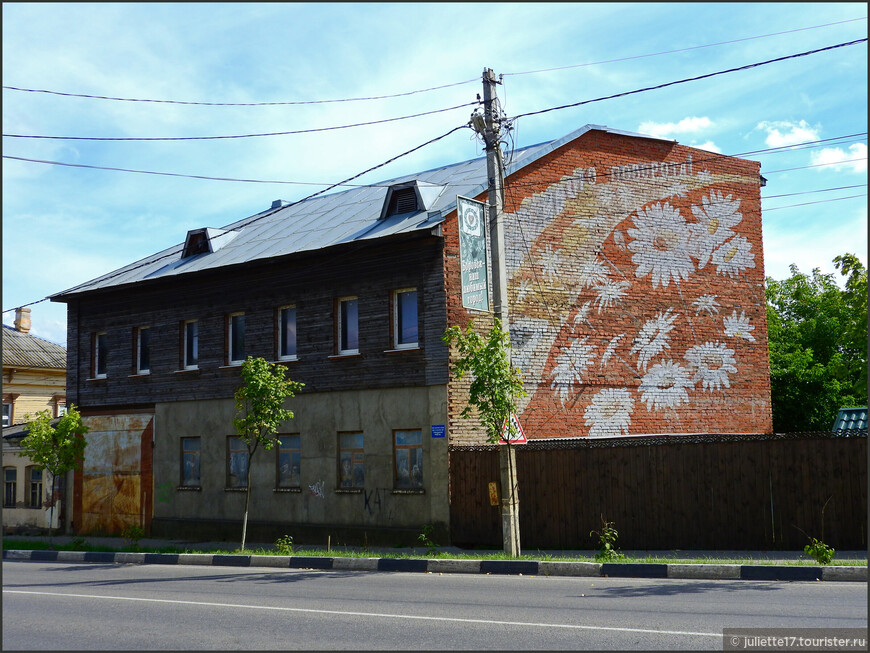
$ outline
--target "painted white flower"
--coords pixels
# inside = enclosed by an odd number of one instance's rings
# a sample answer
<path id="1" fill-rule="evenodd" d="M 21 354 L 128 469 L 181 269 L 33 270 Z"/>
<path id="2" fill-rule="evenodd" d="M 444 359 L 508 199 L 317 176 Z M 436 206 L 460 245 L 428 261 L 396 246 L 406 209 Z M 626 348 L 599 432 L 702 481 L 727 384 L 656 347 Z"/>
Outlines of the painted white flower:
<path id="1" fill-rule="evenodd" d="M 602 368 L 610 359 L 613 355 L 620 341 L 626 334 L 622 333 L 612 338 L 606 348 L 600 359 L 599 367 Z"/>
<path id="2" fill-rule="evenodd" d="M 614 230 L 613 235 L 613 240 L 617 247 L 621 250 L 625 250 L 626 246 L 625 239 L 623 233 L 619 230 Z"/>
<path id="3" fill-rule="evenodd" d="M 647 321 L 633 342 L 630 354 L 638 353 L 638 361 L 637 366 L 638 370 L 646 371 L 648 365 L 652 358 L 660 353 L 665 349 L 670 348 L 669 341 L 669 333 L 674 327 L 674 322 L 679 314 L 670 315 L 673 309 L 669 308 L 667 310 L 658 314 L 656 318 Z"/>
<path id="4" fill-rule="evenodd" d="M 704 170 L 696 174 L 696 178 L 703 186 L 707 186 L 713 183 L 713 175 L 708 170 Z"/>
<path id="5" fill-rule="evenodd" d="M 532 292 L 533 288 L 532 282 L 528 279 L 523 279 L 519 284 L 517 291 L 517 302 L 523 302 L 526 297 Z"/>
<path id="6" fill-rule="evenodd" d="M 717 390 L 730 387 L 729 374 L 737 372 L 736 362 L 734 358 L 734 350 L 719 342 L 707 342 L 701 345 L 694 346 L 688 350 L 684 356 L 690 367 L 694 372 L 693 383 L 701 382 L 703 389 L 708 390 Z"/>
<path id="7" fill-rule="evenodd" d="M 694 389 L 694 383 L 691 378 L 691 371 L 669 360 L 653 365 L 648 373 L 644 376 L 638 389 L 642 399 L 646 403 L 648 410 L 659 410 L 663 408 L 675 408 L 680 405 L 689 402 L 688 389 Z"/>
<path id="8" fill-rule="evenodd" d="M 588 437 L 609 437 L 629 434 L 629 428 L 634 405 L 634 400 L 626 389 L 616 389 L 606 388 L 594 395 L 591 403 L 584 412 L 585 422 L 590 428 Z"/>
<path id="9" fill-rule="evenodd" d="M 545 249 L 540 255 L 540 263 L 543 273 L 547 278 L 551 282 L 560 276 L 562 269 L 562 257 L 560 253 L 560 249 L 553 249 L 548 243 Z"/>
<path id="10" fill-rule="evenodd" d="M 750 333 L 755 327 L 751 325 L 749 320 L 746 316 L 743 310 L 738 318 L 736 308 L 731 316 L 727 316 L 723 319 L 724 329 L 724 335 L 728 337 L 741 338 L 755 343 L 755 338 Z"/>
<path id="11" fill-rule="evenodd" d="M 580 268 L 578 280 L 581 288 L 585 288 L 602 284 L 609 281 L 609 267 L 603 262 L 597 259 L 586 264 Z"/>
<path id="12" fill-rule="evenodd" d="M 586 344 L 588 336 L 579 340 L 575 340 L 568 348 L 562 347 L 562 354 L 557 357 L 557 364 L 551 374 L 551 388 L 557 391 L 563 406 L 573 390 L 574 384 L 581 382 L 584 372 L 594 359 L 594 346 Z"/>
<path id="13" fill-rule="evenodd" d="M 701 296 L 693 302 L 693 306 L 695 306 L 696 315 L 704 312 L 712 316 L 715 313 L 719 313 L 719 305 L 716 300 L 717 296 L 706 294 Z"/>
<path id="14" fill-rule="evenodd" d="M 585 321 L 588 322 L 588 317 L 591 311 L 592 305 L 592 301 L 586 301 L 582 306 L 578 308 L 577 312 L 574 317 L 573 324 L 574 327 L 577 327 L 580 323 Z"/>
<path id="15" fill-rule="evenodd" d="M 597 312 L 600 313 L 603 308 L 609 308 L 613 303 L 618 301 L 626 295 L 631 285 L 628 281 L 617 281 L 595 286 L 594 289 L 598 295 L 594 301 L 597 305 Z"/>
<path id="16" fill-rule="evenodd" d="M 732 200 L 730 193 L 726 198 L 719 191 L 713 191 L 709 198 L 702 197 L 702 206 L 692 206 L 691 210 L 698 222 L 689 225 L 692 237 L 691 246 L 692 254 L 699 259 L 698 268 L 703 268 L 709 263 L 714 250 L 719 247 L 735 234 L 732 228 L 742 221 L 742 214 L 738 211 L 740 204 L 739 200 Z"/>
<path id="17" fill-rule="evenodd" d="M 727 242 L 713 252 L 712 259 L 712 263 L 716 265 L 718 274 L 726 274 L 732 277 L 736 277 L 738 273 L 746 269 L 755 267 L 754 254 L 750 252 L 752 245 L 744 236 L 737 235 L 731 240 Z"/>
<path id="18" fill-rule="evenodd" d="M 639 279 L 651 273 L 653 287 L 667 287 L 672 279 L 677 285 L 681 280 L 687 280 L 695 268 L 690 258 L 689 245 L 690 230 L 688 225 L 678 210 L 672 207 L 668 203 L 660 204 L 656 203 L 651 208 L 640 210 L 633 220 L 637 228 L 628 229 L 628 233 L 634 240 L 627 245 L 633 253 L 632 262 L 637 266 L 636 275 Z"/>

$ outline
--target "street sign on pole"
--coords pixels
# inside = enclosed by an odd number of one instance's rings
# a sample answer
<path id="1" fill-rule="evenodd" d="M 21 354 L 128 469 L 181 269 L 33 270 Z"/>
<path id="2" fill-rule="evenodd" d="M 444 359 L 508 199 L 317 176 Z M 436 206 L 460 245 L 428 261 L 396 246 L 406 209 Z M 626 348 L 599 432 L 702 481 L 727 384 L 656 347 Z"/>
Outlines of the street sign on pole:
<path id="1" fill-rule="evenodd" d="M 457 196 L 457 211 L 459 227 L 462 300 L 462 307 L 485 311 L 489 311 L 489 286 L 487 268 L 486 227 L 486 207 L 484 203 Z"/>
<path id="2" fill-rule="evenodd" d="M 515 414 L 511 413 L 509 420 L 506 420 L 502 428 L 502 433 L 497 444 L 507 444 L 508 440 L 512 444 L 523 444 L 527 443 L 527 439 L 521 426 Z"/>

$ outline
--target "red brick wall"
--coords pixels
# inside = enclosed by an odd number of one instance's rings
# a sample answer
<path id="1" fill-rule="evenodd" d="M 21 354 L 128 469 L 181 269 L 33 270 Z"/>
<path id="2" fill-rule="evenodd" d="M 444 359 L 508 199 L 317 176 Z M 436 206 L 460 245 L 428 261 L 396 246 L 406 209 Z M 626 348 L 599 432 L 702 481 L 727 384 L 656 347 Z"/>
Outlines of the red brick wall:
<path id="1" fill-rule="evenodd" d="M 759 433 L 771 431 L 770 395 L 761 226 L 759 164 L 657 140 L 617 135 L 594 129 L 506 179 L 505 214 L 513 361 L 524 372 L 527 393 L 519 417 L 528 438 L 629 435 L 659 433 Z M 444 225 L 448 323 L 464 326 L 472 315 L 461 307 L 457 227 L 454 214 Z M 452 443 L 480 442 L 481 430 L 459 417 L 468 386 L 451 380 L 449 409 Z"/>

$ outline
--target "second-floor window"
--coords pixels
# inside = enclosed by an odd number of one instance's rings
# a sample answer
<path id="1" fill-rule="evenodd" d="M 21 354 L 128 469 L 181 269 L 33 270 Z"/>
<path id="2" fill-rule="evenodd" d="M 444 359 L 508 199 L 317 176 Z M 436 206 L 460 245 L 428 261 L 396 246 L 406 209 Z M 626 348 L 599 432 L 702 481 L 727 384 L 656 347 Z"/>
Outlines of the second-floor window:
<path id="1" fill-rule="evenodd" d="M 279 309 L 278 314 L 278 358 L 281 360 L 295 360 L 297 356 L 296 315 L 296 306 L 287 306 Z"/>
<path id="2" fill-rule="evenodd" d="M 150 329 L 146 326 L 136 328 L 135 356 L 136 362 L 136 374 L 150 374 L 150 356 L 151 352 L 150 343 Z"/>
<path id="3" fill-rule="evenodd" d="M 392 328 L 394 337 L 393 345 L 395 349 L 414 348 L 418 347 L 418 324 L 417 289 L 401 289 L 393 292 L 393 323 Z"/>
<path id="4" fill-rule="evenodd" d="M 2 423 L 2 427 L 10 426 L 12 424 L 13 412 L 13 406 L 12 402 L 7 402 L 4 400 L 3 404 Z"/>
<path id="5" fill-rule="evenodd" d="M 183 323 L 182 330 L 183 352 L 182 350 L 183 369 L 196 369 L 198 366 L 198 356 L 199 324 L 198 320 L 188 320 Z"/>
<path id="6" fill-rule="evenodd" d="M 107 365 L 109 350 L 108 345 L 107 332 L 99 332 L 94 335 L 93 363 L 94 373 L 94 378 L 105 378 L 107 375 Z"/>
<path id="7" fill-rule="evenodd" d="M 235 313 L 228 316 L 228 360 L 229 364 L 239 364 L 243 362 L 245 358 L 245 313 Z"/>
<path id="8" fill-rule="evenodd" d="M 358 300 L 356 297 L 347 297 L 339 299 L 338 306 L 338 330 L 339 354 L 359 354 Z"/>

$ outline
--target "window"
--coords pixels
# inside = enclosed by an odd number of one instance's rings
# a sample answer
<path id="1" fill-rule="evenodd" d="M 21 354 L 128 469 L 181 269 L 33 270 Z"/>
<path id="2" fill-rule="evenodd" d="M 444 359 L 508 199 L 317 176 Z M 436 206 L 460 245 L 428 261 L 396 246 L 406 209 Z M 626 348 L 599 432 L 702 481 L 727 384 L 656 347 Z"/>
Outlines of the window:
<path id="1" fill-rule="evenodd" d="M 17 469 L 13 467 L 7 467 L 3 469 L 4 475 L 4 507 L 10 508 L 14 508 L 16 504 L 17 486 Z"/>
<path id="2" fill-rule="evenodd" d="M 183 350 L 182 355 L 183 369 L 198 369 L 198 320 L 188 320 L 183 323 L 182 328 L 182 348 Z"/>
<path id="3" fill-rule="evenodd" d="M 278 436 L 277 459 L 277 480 L 276 485 L 280 488 L 293 488 L 300 487 L 301 450 L 300 447 L 301 442 L 300 435 L 296 434 L 294 435 L 282 435 Z"/>
<path id="4" fill-rule="evenodd" d="M 364 485 L 364 456 L 363 443 L 364 437 L 363 433 L 341 433 L 339 437 L 339 488 L 363 489 Z"/>
<path id="5" fill-rule="evenodd" d="M 136 366 L 135 372 L 138 374 L 150 374 L 150 329 L 146 326 L 136 328 L 135 354 Z"/>
<path id="6" fill-rule="evenodd" d="M 2 423 L 2 427 L 6 427 L 12 425 L 13 407 L 13 403 L 4 401 L 3 404 Z"/>
<path id="7" fill-rule="evenodd" d="M 278 318 L 278 356 L 279 360 L 295 360 L 297 356 L 296 317 L 296 306 L 287 306 L 279 309 Z"/>
<path id="8" fill-rule="evenodd" d="M 32 467 L 28 467 L 29 497 L 29 508 L 43 508 L 43 470 Z"/>
<path id="9" fill-rule="evenodd" d="M 245 317 L 244 313 L 235 313 L 228 316 L 228 360 L 229 364 L 239 364 L 245 360 Z"/>
<path id="10" fill-rule="evenodd" d="M 339 354 L 359 354 L 358 304 L 357 297 L 348 297 L 339 300 L 339 322 L 338 326 L 339 346 Z"/>
<path id="11" fill-rule="evenodd" d="M 418 326 L 417 293 L 416 289 L 404 289 L 393 292 L 393 320 L 394 348 L 398 349 L 409 348 L 416 348 L 418 344 Z"/>
<path id="12" fill-rule="evenodd" d="M 249 452 L 247 446 L 239 437 L 232 436 L 228 438 L 227 451 L 227 486 L 231 488 L 245 488 L 248 484 L 248 466 Z"/>
<path id="13" fill-rule="evenodd" d="M 107 363 L 109 351 L 106 331 L 94 334 L 93 360 L 94 378 L 105 378 L 107 375 Z"/>
<path id="14" fill-rule="evenodd" d="M 419 489 L 423 487 L 423 473 L 422 430 L 411 430 L 409 431 L 394 431 L 395 486 L 398 489 Z"/>
<path id="15" fill-rule="evenodd" d="M 183 437 L 181 440 L 181 485 L 189 487 L 197 487 L 201 485 L 200 474 L 200 462 L 201 440 L 199 437 Z"/>

